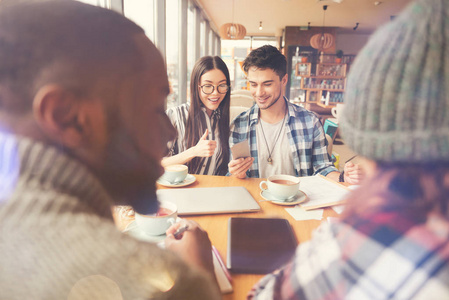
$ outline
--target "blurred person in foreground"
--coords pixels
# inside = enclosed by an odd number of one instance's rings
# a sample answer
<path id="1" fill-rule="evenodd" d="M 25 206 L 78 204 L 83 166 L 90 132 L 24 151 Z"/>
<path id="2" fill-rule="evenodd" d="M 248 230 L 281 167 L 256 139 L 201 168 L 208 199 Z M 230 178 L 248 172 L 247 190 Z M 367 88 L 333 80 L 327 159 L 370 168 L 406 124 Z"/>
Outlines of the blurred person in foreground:
<path id="1" fill-rule="evenodd" d="M 153 213 L 159 208 L 155 193 L 155 181 L 162 173 L 160 162 L 165 152 L 167 142 L 175 136 L 164 110 L 164 103 L 169 87 L 162 56 L 137 25 L 113 11 L 71 1 L 10 1 L 0 4 L 0 278 L 1 299 L 219 299 L 220 295 L 214 277 L 210 245 L 207 234 L 191 221 L 187 232 L 178 241 L 169 233 L 165 243 L 168 250 L 160 249 L 157 245 L 138 241 L 118 231 L 113 221 L 111 207 L 116 204 L 131 204 L 138 213 Z"/>
<path id="2" fill-rule="evenodd" d="M 370 160 L 366 182 L 351 195 L 341 220 L 323 223 L 314 233 L 311 241 L 299 245 L 293 260 L 283 268 L 263 278 L 250 292 L 249 299 L 426 299 L 449 299 L 449 94 L 447 90 L 449 79 L 449 0 L 419 0 L 410 5 L 393 21 L 378 30 L 359 54 L 350 71 L 343 115 L 340 124 L 345 142 L 357 153 Z"/>

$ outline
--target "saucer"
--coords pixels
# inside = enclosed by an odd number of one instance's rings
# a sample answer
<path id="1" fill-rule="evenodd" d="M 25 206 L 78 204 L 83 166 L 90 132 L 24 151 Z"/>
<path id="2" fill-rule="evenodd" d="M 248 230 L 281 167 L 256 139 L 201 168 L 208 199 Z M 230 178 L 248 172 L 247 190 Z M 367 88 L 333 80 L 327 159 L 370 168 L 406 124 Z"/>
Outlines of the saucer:
<path id="1" fill-rule="evenodd" d="M 137 224 L 135 220 L 133 220 L 133 221 L 129 223 L 127 227 L 122 232 L 127 234 L 139 240 L 147 242 L 155 243 L 159 243 L 164 241 L 166 237 L 165 233 L 161 235 L 149 235 L 142 231 Z M 180 222 L 182 219 L 178 217 L 175 222 Z"/>
<path id="2" fill-rule="evenodd" d="M 263 199 L 270 201 L 272 203 L 279 205 L 286 205 L 284 206 L 295 205 L 301 203 L 307 200 L 307 196 L 303 191 L 299 190 L 295 196 L 294 195 L 292 200 L 290 198 L 288 202 L 284 200 L 279 199 L 274 196 L 267 191 L 263 189 L 260 193 Z"/>
<path id="3" fill-rule="evenodd" d="M 188 174 L 185 179 L 185 180 L 179 183 L 171 183 L 161 177 L 157 180 L 157 183 L 163 186 L 168 187 L 183 187 L 191 184 L 195 182 L 196 181 L 196 177 L 190 174 Z"/>

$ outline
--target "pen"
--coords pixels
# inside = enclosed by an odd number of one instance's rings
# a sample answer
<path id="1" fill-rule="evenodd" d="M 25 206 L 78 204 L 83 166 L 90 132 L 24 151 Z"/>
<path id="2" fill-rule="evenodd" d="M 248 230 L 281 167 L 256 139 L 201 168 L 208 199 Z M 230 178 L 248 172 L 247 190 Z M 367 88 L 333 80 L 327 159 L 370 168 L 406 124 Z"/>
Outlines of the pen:
<path id="1" fill-rule="evenodd" d="M 174 234 L 173 234 L 176 239 L 178 239 L 179 236 L 183 233 L 188 230 L 189 227 L 186 223 L 185 225 L 178 228 Z"/>
<path id="2" fill-rule="evenodd" d="M 225 274 L 225 275 L 230 282 L 232 281 L 232 278 L 221 257 L 218 251 L 215 246 L 212 245 L 212 250 L 218 261 L 221 267 Z"/>
<path id="3" fill-rule="evenodd" d="M 347 163 L 356 157 L 358 156 L 356 155 L 353 156 L 344 163 L 346 164 Z"/>

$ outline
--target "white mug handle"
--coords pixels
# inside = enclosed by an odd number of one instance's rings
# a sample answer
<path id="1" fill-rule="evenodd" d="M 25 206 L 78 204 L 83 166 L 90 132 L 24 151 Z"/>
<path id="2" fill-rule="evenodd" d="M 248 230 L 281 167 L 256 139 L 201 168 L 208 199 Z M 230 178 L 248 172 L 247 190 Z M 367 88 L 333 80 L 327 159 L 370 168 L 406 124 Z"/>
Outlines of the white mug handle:
<path id="1" fill-rule="evenodd" d="M 170 218 L 166 220 L 168 221 L 167 222 L 171 224 L 172 225 L 176 223 L 176 218 Z"/>
<path id="2" fill-rule="evenodd" d="M 261 190 L 266 191 L 267 191 L 268 186 L 267 185 L 267 181 L 263 181 L 261 182 L 260 182 L 259 186 Z M 261 185 L 265 184 L 266 186 L 266 188 L 265 188 Z"/>
<path id="3" fill-rule="evenodd" d="M 336 107 L 332 107 L 331 111 L 332 115 L 336 118 L 338 118 L 337 115 L 338 117 L 337 112 L 337 108 Z"/>

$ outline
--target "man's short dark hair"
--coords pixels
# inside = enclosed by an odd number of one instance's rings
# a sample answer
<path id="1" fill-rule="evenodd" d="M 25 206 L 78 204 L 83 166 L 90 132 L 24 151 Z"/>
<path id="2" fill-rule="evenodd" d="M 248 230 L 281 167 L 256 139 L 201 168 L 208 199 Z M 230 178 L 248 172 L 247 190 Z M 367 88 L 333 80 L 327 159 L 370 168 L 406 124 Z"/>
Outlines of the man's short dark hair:
<path id="1" fill-rule="evenodd" d="M 276 47 L 269 45 L 265 45 L 250 52 L 250 53 L 245 59 L 243 64 L 243 68 L 246 73 L 248 73 L 248 71 L 251 67 L 255 67 L 261 69 L 272 69 L 279 77 L 281 80 L 287 72 L 287 62 L 285 57 Z"/>
<path id="2" fill-rule="evenodd" d="M 26 1 L 5 1 L 0 4 L 0 110 L 8 111 L 25 112 L 30 110 L 33 98 L 38 89 L 46 84 L 58 84 L 79 94 L 89 92 L 95 85 L 98 78 L 106 78 L 111 74 L 130 72 L 130 68 L 136 68 L 139 64 L 134 62 L 133 56 L 137 56 L 137 50 L 134 39 L 135 35 L 144 32 L 141 28 L 121 15 L 113 11 L 74 1 L 48 0 L 43 1 L 30 0 Z"/>

